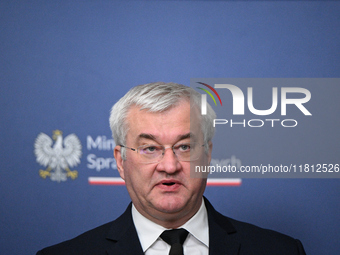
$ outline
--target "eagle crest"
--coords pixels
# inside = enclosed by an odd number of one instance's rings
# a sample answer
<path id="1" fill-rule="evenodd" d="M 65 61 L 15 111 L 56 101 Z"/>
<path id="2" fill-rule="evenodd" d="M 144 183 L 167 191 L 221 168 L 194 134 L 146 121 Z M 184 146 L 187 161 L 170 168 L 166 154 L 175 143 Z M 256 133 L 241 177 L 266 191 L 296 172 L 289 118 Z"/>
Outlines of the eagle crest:
<path id="1" fill-rule="evenodd" d="M 45 179 L 48 175 L 52 181 L 56 181 L 58 182 L 67 180 L 67 177 L 74 179 L 78 177 L 78 172 L 75 170 L 69 170 L 80 163 L 80 158 L 82 154 L 82 148 L 79 138 L 74 134 L 67 135 L 64 140 L 62 136 L 62 131 L 58 130 L 54 130 L 52 140 L 49 136 L 41 132 L 36 139 L 34 147 L 35 147 L 34 153 L 35 153 L 37 162 L 47 168 L 46 170 L 40 170 L 39 173 L 41 177 Z M 56 142 L 53 144 L 53 139 Z"/>

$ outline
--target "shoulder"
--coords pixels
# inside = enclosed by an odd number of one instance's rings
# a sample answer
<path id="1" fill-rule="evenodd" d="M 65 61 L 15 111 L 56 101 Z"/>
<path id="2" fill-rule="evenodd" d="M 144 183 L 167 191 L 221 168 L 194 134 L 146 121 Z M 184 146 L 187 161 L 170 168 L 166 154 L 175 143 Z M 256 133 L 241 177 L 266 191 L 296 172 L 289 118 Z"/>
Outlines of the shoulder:
<path id="1" fill-rule="evenodd" d="M 300 241 L 289 236 L 272 230 L 266 229 L 247 223 L 238 221 L 233 219 L 229 219 L 234 226 L 237 231 L 238 239 L 241 240 L 241 245 L 240 249 L 244 252 L 241 254 L 253 254 L 249 252 L 257 251 L 261 251 L 261 254 L 287 254 L 291 255 L 296 254 L 305 254 L 304 249 Z"/>
<path id="2" fill-rule="evenodd" d="M 278 232 L 273 230 L 262 228 L 258 226 L 251 224 L 228 218 L 232 225 L 235 227 L 237 235 L 242 242 L 256 246 L 261 246 L 265 245 L 268 247 L 273 247 L 277 249 L 280 247 L 284 248 L 291 247 L 295 249 L 301 242 L 296 239 L 287 235 Z M 293 254 L 295 253 L 290 253 Z"/>
<path id="3" fill-rule="evenodd" d="M 37 255 L 61 255 L 59 254 L 68 255 L 74 255 L 79 254 L 83 255 L 106 254 L 106 250 L 111 250 L 112 244 L 116 243 L 118 239 L 122 238 L 122 236 L 131 235 L 135 232 L 132 226 L 133 224 L 131 216 L 131 203 L 122 215 L 115 220 L 95 228 L 84 233 L 74 238 L 52 246 L 45 248 L 37 253 Z"/>
<path id="4" fill-rule="evenodd" d="M 82 234 L 74 238 L 60 243 L 49 247 L 45 248 L 37 253 L 37 255 L 41 255 L 46 254 L 50 255 L 65 254 L 65 255 L 72 254 L 106 254 L 105 250 L 108 240 L 105 239 L 113 223 L 112 221 L 101 226 L 97 227 Z M 102 249 L 103 253 L 99 253 Z"/>
<path id="5" fill-rule="evenodd" d="M 206 202 L 209 220 L 209 227 L 211 231 L 210 238 L 221 238 L 213 234 L 216 230 L 219 234 L 223 233 L 227 240 L 238 244 L 240 254 L 272 254 L 281 255 L 305 254 L 303 247 L 300 241 L 289 236 L 272 230 L 266 229 L 244 222 L 239 221 L 225 216 L 215 210 L 209 202 Z"/>

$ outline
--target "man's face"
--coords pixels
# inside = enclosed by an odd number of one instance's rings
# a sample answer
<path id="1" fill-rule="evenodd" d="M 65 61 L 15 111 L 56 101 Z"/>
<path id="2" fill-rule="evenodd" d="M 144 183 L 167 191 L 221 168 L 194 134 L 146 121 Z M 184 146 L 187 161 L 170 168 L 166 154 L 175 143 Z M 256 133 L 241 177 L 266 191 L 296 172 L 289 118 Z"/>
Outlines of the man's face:
<path id="1" fill-rule="evenodd" d="M 175 228 L 183 224 L 193 216 L 200 207 L 204 190 L 206 185 L 206 179 L 198 178 L 190 178 L 190 162 L 179 161 L 177 157 L 171 149 L 166 149 L 163 157 L 159 162 L 147 164 L 142 160 L 140 155 L 134 151 L 127 149 L 126 154 L 126 160 L 122 160 L 120 152 L 120 146 L 116 146 L 114 153 L 120 174 L 125 181 L 129 193 L 133 203 L 138 211 L 147 218 L 159 224 L 169 228 Z M 211 143 L 208 155 L 205 151 L 203 146 L 203 139 L 198 112 L 191 120 L 193 126 L 190 130 L 190 103 L 183 100 L 180 104 L 164 112 L 158 113 L 152 113 L 134 106 L 128 111 L 127 121 L 129 129 L 126 139 L 126 146 L 132 148 L 137 148 L 142 145 L 149 144 L 170 147 L 179 143 L 196 142 L 199 150 L 199 159 L 193 162 L 197 165 L 208 165 L 210 162 L 211 150 Z"/>

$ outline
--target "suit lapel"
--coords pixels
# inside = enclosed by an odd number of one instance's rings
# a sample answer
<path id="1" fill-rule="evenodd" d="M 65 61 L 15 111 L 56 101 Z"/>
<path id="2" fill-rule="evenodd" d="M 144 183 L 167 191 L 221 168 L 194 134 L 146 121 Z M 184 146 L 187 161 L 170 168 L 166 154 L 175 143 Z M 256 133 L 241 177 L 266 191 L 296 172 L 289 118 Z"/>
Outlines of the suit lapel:
<path id="1" fill-rule="evenodd" d="M 209 228 L 209 255 L 237 255 L 240 247 L 240 243 L 235 239 L 233 234 L 237 232 L 228 219 L 224 216 L 217 212 L 206 198 L 204 198 L 208 214 Z"/>
<path id="2" fill-rule="evenodd" d="M 131 202 L 126 210 L 118 219 L 114 221 L 108 234 L 107 239 L 112 241 L 112 245 L 107 249 L 107 254 L 110 255 L 124 254 L 129 255 L 142 255 L 144 254 L 132 219 L 131 210 Z"/>

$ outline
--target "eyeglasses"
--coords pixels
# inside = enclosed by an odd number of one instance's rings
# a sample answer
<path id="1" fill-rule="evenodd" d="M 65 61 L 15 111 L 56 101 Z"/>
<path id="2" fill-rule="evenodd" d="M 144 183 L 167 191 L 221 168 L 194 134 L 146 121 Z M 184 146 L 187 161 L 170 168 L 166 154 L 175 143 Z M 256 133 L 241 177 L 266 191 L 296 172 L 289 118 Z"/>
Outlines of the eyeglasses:
<path id="1" fill-rule="evenodd" d="M 156 145 L 148 144 L 140 146 L 136 149 L 127 147 L 123 145 L 118 145 L 124 148 L 129 149 L 138 153 L 140 157 L 142 163 L 150 164 L 155 163 L 161 161 L 165 154 L 165 150 L 171 148 L 173 152 L 177 157 L 178 161 L 194 161 L 198 159 L 201 152 L 200 148 L 205 145 L 196 145 L 196 143 L 181 143 L 173 146 L 164 147 L 163 145 Z"/>

